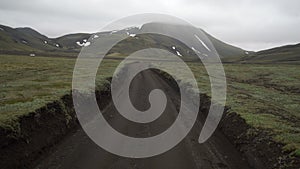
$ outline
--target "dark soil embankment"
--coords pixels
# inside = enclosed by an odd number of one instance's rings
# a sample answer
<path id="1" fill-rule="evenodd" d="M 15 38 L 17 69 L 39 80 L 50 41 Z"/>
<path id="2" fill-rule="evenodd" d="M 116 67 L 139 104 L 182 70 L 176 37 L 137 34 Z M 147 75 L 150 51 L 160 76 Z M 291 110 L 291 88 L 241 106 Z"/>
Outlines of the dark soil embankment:
<path id="1" fill-rule="evenodd" d="M 15 131 L 11 129 L 3 128 L 0 127 L 0 168 L 7 169 L 11 169 L 30 168 L 35 161 L 43 154 L 60 141 L 69 133 L 78 127 L 78 123 L 74 109 L 72 100 L 72 96 L 70 94 L 63 96 L 60 100 L 50 103 L 39 109 L 26 115 L 19 117 L 18 121 L 20 130 L 19 131 Z M 97 91 L 96 94 L 103 97 L 103 100 L 108 95 L 108 91 Z M 100 108 L 104 106 L 106 102 L 101 102 Z"/>
<path id="2" fill-rule="evenodd" d="M 41 108 L 35 111 L 23 116 L 19 117 L 18 122 L 20 126 L 20 130 L 16 132 L 9 129 L 4 128 L 0 128 L 0 146 L 1 150 L 0 157 L 0 164 L 1 168 L 9 169 L 12 168 L 28 168 L 30 164 L 40 156 L 44 152 L 59 141 L 70 131 L 77 125 L 77 121 L 73 107 L 71 95 L 64 95 L 60 100 L 52 102 Z"/>
<path id="3" fill-rule="evenodd" d="M 263 168 L 268 169 L 270 168 L 299 169 L 300 161 L 299 157 L 294 157 L 291 152 L 285 151 L 283 149 L 284 144 L 276 142 L 272 139 L 272 135 L 268 132 L 262 129 L 258 129 L 248 125 L 244 119 L 234 112 L 226 112 L 219 126 L 221 130 L 226 136 L 237 148 L 240 151 L 247 157 L 249 164 L 256 168 Z"/>
<path id="4" fill-rule="evenodd" d="M 77 125 L 75 114 L 72 102 L 71 95 L 67 95 L 63 97 L 62 96 L 61 100 L 52 102 L 41 108 L 35 111 L 23 116 L 19 117 L 18 121 L 19 125 L 19 131 L 14 131 L 10 129 L 0 128 L 0 133 L 1 137 L 0 142 L 1 149 L 0 158 L 0 166 L 7 169 L 12 168 L 27 168 L 32 162 L 34 160 L 50 147 L 56 143 L 73 128 Z"/>
<path id="5" fill-rule="evenodd" d="M 300 158 L 292 156 L 291 152 L 283 151 L 284 144 L 280 143 L 274 141 L 270 133 L 261 129 L 257 129 L 247 124 L 245 120 L 240 115 L 235 112 L 231 112 L 229 107 L 225 107 L 225 111 L 222 119 L 218 127 L 218 128 L 238 150 L 244 154 L 247 159 L 248 163 L 254 168 L 263 169 L 299 169 L 300 163 Z M 200 121 L 205 121 L 207 115 L 211 104 L 211 98 L 204 94 L 200 94 L 200 105 L 199 112 L 201 112 L 201 115 L 197 115 Z M 172 86 L 176 86 L 173 80 L 170 80 L 170 76 L 164 72 L 156 71 L 154 72 L 161 74 L 168 83 Z"/>

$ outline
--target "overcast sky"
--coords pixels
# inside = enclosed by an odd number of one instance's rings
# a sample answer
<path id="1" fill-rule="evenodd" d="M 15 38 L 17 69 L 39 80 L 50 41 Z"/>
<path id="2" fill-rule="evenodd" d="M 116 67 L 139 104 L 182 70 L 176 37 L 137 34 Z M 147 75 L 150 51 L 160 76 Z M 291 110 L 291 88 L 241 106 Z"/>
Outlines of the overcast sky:
<path id="1" fill-rule="evenodd" d="M 228 43 L 238 46 L 247 50 L 259 50 L 281 45 L 300 42 L 300 0 L 146 0 L 148 1 L 140 0 L 0 0 L 0 24 L 16 27 L 31 27 L 44 34 L 50 37 L 55 37 L 70 33 L 81 32 L 95 32 L 114 20 L 130 15 L 142 13 L 160 13 L 172 15 L 183 19 L 198 27 L 202 28 L 209 33 L 218 38 Z"/>

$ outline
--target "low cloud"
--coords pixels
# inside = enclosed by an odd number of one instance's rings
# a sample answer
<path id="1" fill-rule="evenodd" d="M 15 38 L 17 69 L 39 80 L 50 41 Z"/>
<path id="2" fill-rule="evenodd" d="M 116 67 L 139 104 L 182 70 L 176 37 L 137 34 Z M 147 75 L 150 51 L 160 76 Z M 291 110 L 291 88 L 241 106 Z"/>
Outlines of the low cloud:
<path id="1" fill-rule="evenodd" d="M 242 0 L 238 1 L 230 0 L 179 0 L 169 1 L 153 0 L 149 1 L 133 0 L 122 1 L 120 0 L 101 1 L 93 0 L 67 0 L 63 1 L 55 0 L 30 0 L 22 1 L 2 0 L 0 3 L 0 24 L 8 25 L 14 27 L 22 27 L 26 26 L 31 27 L 51 37 L 56 37 L 64 34 L 78 32 L 95 32 L 99 30 L 104 26 L 114 20 L 130 15 L 141 13 L 162 13 L 172 15 L 186 20 L 194 25 L 203 29 L 214 36 L 226 42 L 230 43 L 248 50 L 259 50 L 281 45 L 300 42 L 300 35 L 299 31 L 300 23 L 300 10 L 299 12 L 300 1 L 296 0 L 267 0 L 263 1 L 255 0 Z"/>

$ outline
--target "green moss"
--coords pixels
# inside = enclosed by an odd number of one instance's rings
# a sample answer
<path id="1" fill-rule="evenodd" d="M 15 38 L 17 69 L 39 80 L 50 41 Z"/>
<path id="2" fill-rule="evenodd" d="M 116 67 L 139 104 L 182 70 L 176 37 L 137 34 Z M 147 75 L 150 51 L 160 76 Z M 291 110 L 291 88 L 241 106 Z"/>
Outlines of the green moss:
<path id="1" fill-rule="evenodd" d="M 295 151 L 295 155 L 298 157 L 300 157 L 300 149 L 298 149 Z"/>
<path id="2" fill-rule="evenodd" d="M 0 55 L 0 97 L 0 127 L 9 128 L 18 131 L 18 117 L 25 115 L 30 112 L 32 112 L 48 103 L 59 99 L 64 95 L 69 94 L 71 90 L 72 78 L 74 66 L 76 59 L 74 58 L 61 58 L 39 57 L 18 56 L 8 55 Z M 104 60 L 101 65 L 101 70 L 98 71 L 96 83 L 99 87 L 99 88 L 106 83 L 106 78 L 112 75 L 114 69 L 119 61 L 111 60 Z M 67 119 L 70 118 L 69 115 L 66 115 Z"/>

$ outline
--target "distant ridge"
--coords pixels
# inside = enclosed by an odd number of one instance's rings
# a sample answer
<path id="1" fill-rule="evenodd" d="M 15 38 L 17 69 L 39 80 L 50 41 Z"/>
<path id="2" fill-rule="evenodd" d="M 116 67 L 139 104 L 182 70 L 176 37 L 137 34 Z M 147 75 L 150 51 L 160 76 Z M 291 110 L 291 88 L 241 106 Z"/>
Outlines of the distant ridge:
<path id="1" fill-rule="evenodd" d="M 289 45 L 282 46 L 269 49 L 260 51 L 252 54 L 250 56 L 242 58 L 243 62 L 269 63 L 273 63 L 292 62 L 299 62 L 300 64 L 300 42 L 299 44 Z"/>

